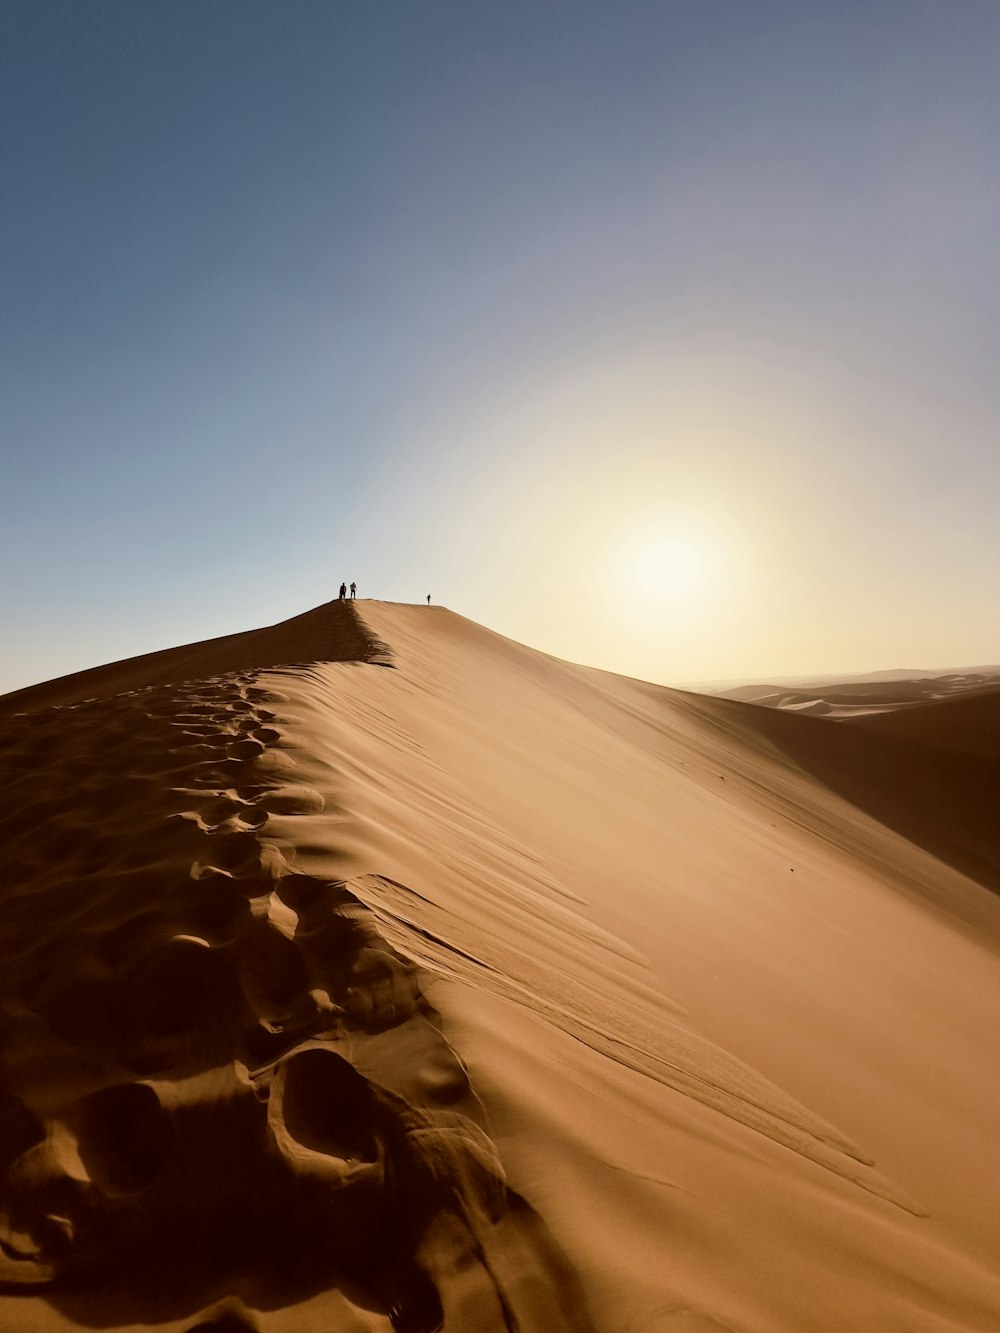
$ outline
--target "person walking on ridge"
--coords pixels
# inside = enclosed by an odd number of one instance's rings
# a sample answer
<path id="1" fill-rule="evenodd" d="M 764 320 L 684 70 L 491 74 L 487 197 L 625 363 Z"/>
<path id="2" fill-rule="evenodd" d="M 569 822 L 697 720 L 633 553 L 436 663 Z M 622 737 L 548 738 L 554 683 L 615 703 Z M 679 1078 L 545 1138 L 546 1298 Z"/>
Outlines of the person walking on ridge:
<path id="1" fill-rule="evenodd" d="M 350 597 L 353 601 L 356 597 L 356 583 L 352 581 L 350 585 Z"/>
<path id="2" fill-rule="evenodd" d="M 427 596 L 427 605 L 430 606 L 431 602 L 431 596 L 429 593 Z"/>
<path id="3" fill-rule="evenodd" d="M 339 593 L 339 600 L 341 601 L 345 600 L 347 591 L 346 585 L 343 581 L 340 586 Z"/>

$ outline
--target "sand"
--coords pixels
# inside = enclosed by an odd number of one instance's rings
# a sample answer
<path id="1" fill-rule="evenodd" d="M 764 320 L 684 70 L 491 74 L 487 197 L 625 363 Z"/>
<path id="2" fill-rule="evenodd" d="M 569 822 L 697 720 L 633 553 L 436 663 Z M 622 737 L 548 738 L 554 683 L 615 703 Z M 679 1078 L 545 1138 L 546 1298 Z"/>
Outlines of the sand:
<path id="1" fill-rule="evenodd" d="M 705 691 L 720 696 L 780 709 L 837 719 L 856 719 L 889 712 L 905 711 L 927 703 L 955 699 L 959 696 L 984 694 L 988 696 L 1000 689 L 1000 667 L 980 667 L 961 671 L 926 672 L 895 670 L 873 673 L 854 680 L 838 677 L 825 680 L 743 684 L 731 688 Z M 950 721 L 945 729 L 951 732 Z"/>
<path id="2" fill-rule="evenodd" d="M 1000 1153 L 995 1142 L 1000 1035 L 1000 785 L 996 689 L 840 720 L 684 693 L 566 664 L 513 643 L 438 607 L 329 603 L 281 625 L 138 658 L 0 697 L 0 958 L 0 1328 L 15 1333 L 86 1328 L 336 1333 L 370 1330 L 549 1333 L 994 1333 L 1000 1325 Z"/>

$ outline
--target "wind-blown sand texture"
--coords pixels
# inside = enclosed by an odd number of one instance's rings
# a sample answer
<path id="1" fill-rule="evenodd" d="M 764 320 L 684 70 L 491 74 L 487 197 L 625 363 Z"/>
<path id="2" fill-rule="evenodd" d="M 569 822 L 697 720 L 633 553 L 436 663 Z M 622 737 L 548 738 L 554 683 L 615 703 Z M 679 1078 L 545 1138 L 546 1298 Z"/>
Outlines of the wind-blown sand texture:
<path id="1" fill-rule="evenodd" d="M 1000 1020 L 999 692 L 841 723 L 658 687 L 555 661 L 440 609 L 368 602 L 324 605 L 285 624 L 99 668 L 0 698 L 0 959 L 0 1329 L 16 1333 L 89 1328 L 278 1333 L 425 1333 L 954 1333 L 1000 1329 L 1000 1152 L 996 1145 Z"/>

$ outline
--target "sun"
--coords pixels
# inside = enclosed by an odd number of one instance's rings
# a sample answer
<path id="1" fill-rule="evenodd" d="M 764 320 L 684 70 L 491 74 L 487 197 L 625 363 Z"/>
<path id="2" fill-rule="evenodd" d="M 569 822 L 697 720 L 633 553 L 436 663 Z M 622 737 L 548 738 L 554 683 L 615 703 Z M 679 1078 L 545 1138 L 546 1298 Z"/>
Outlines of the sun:
<path id="1" fill-rule="evenodd" d="M 609 555 L 615 595 L 630 623 L 654 626 L 666 623 L 693 625 L 715 619 L 721 612 L 721 606 L 728 598 L 725 570 L 733 568 L 733 552 L 717 523 L 703 520 L 700 515 L 674 515 L 654 517 L 647 514 L 620 529 Z"/>
<path id="2" fill-rule="evenodd" d="M 672 537 L 660 537 L 637 542 L 633 557 L 633 575 L 639 590 L 648 597 L 657 600 L 673 600 L 694 592 L 701 582 L 705 572 L 705 554 L 694 542 Z"/>
<path id="3" fill-rule="evenodd" d="M 709 547 L 703 534 L 675 522 L 637 526 L 622 539 L 618 554 L 618 575 L 633 600 L 649 607 L 680 603 L 691 600 L 705 591 L 711 564 Z"/>

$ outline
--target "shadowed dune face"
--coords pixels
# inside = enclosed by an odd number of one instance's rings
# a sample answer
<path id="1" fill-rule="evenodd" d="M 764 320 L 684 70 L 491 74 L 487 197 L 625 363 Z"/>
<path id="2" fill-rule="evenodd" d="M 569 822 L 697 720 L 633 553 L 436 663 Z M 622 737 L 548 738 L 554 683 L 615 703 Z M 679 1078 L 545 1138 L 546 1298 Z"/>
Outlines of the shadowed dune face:
<path id="1" fill-rule="evenodd" d="M 285 779 L 293 761 L 267 764 L 281 738 L 273 709 L 286 698 L 256 684 L 256 673 L 229 673 L 186 685 L 164 685 L 8 716 L 0 733 L 0 830 L 7 857 L 0 901 L 0 1054 L 0 1285 L 9 1292 L 40 1290 L 69 1326 L 121 1327 L 152 1323 L 180 1329 L 258 1329 L 263 1313 L 320 1302 L 308 1327 L 427 1331 L 448 1327 L 586 1329 L 574 1280 L 540 1219 L 509 1189 L 463 1065 L 444 1038 L 420 971 L 385 942 L 369 910 L 343 884 L 296 874 L 263 832 L 274 814 L 286 822 L 325 810 L 323 794 Z M 516 1289 L 525 1272 L 557 1289 L 559 1314 L 539 1324 Z"/>
<path id="2" fill-rule="evenodd" d="M 929 675 L 888 672 L 854 682 L 843 680 L 796 689 L 765 685 L 740 686 L 722 693 L 717 702 L 706 702 L 704 713 L 735 733 L 764 736 L 819 781 L 902 836 L 996 893 L 1000 889 L 1000 671 L 992 668 Z"/>
<path id="3" fill-rule="evenodd" d="M 917 744 L 957 754 L 976 755 L 1000 760 L 1000 689 L 995 681 L 990 687 L 962 690 L 938 701 L 905 710 L 886 711 L 857 721 L 874 734 L 896 737 Z"/>
<path id="4" fill-rule="evenodd" d="M 731 734 L 764 737 L 824 785 L 905 838 L 992 891 L 1000 890 L 1000 693 L 996 689 L 860 718 L 834 720 L 798 716 L 783 708 L 763 708 L 722 699 L 708 700 L 693 705 Z"/>

